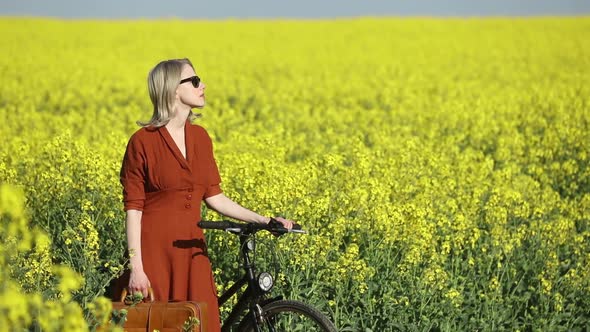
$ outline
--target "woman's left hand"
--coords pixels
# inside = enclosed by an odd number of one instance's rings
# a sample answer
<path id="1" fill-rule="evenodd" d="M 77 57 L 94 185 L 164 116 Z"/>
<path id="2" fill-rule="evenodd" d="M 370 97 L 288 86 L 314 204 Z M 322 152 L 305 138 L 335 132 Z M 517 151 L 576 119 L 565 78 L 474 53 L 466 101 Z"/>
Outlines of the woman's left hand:
<path id="1" fill-rule="evenodd" d="M 295 222 L 291 220 L 286 219 L 281 217 L 274 217 L 273 219 L 277 220 L 278 221 L 287 229 L 291 230 L 293 226 L 294 223 L 295 225 Z"/>

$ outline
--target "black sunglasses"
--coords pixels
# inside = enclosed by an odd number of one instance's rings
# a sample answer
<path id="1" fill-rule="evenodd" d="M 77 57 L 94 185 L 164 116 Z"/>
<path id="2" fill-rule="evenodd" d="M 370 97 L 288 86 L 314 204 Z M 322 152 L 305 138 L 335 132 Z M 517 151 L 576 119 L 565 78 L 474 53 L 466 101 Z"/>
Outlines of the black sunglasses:
<path id="1" fill-rule="evenodd" d="M 190 81 L 195 88 L 198 88 L 200 84 L 200 78 L 197 76 L 194 76 L 180 80 L 180 84 Z"/>

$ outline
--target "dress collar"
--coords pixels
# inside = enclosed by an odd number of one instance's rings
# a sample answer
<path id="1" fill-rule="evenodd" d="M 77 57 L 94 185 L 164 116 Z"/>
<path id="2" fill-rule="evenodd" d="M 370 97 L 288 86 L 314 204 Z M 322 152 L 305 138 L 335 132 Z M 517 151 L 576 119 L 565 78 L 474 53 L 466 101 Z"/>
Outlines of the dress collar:
<path id="1" fill-rule="evenodd" d="M 192 133 L 190 129 L 190 121 L 187 119 L 184 126 L 185 141 L 186 151 L 186 159 L 182 154 L 179 148 L 174 141 L 172 137 L 166 127 L 164 126 L 159 127 L 158 130 L 160 134 L 177 160 L 178 160 L 182 167 L 182 168 L 186 169 L 191 170 L 190 163 L 194 157 L 192 154 L 193 150 L 193 140 Z"/>

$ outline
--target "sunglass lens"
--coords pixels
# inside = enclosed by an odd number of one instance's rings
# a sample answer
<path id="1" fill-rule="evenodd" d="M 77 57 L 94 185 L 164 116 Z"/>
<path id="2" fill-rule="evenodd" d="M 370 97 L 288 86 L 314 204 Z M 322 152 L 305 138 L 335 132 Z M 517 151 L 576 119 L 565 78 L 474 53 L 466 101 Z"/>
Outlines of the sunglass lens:
<path id="1" fill-rule="evenodd" d="M 196 88 L 198 88 L 200 84 L 200 78 L 198 76 L 194 76 L 191 81 L 193 86 Z"/>

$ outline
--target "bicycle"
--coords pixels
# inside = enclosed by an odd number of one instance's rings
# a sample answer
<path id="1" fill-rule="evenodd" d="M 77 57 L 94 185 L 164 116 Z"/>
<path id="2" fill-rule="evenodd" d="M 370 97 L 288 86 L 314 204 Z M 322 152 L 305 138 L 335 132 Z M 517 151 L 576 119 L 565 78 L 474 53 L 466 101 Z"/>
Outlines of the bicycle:
<path id="1" fill-rule="evenodd" d="M 275 283 L 271 274 L 267 272 L 256 273 L 255 265 L 250 255 L 255 249 L 255 236 L 258 231 L 265 230 L 277 236 L 289 233 L 305 233 L 296 223 L 290 231 L 284 228 L 280 222 L 272 219 L 269 224 L 238 223 L 229 221 L 202 221 L 197 224 L 204 229 L 224 230 L 238 236 L 240 241 L 240 250 L 243 262 L 244 275 L 219 297 L 218 302 L 220 307 L 229 299 L 246 285 L 246 289 L 240 296 L 237 302 L 223 324 L 221 331 L 226 332 L 238 331 L 243 332 L 261 332 L 265 331 L 274 332 L 311 332 L 315 331 L 336 332 L 335 326 L 322 312 L 303 302 L 292 300 L 284 300 L 282 296 L 270 297 L 270 291 Z M 232 328 L 237 325 L 237 329 Z"/>

